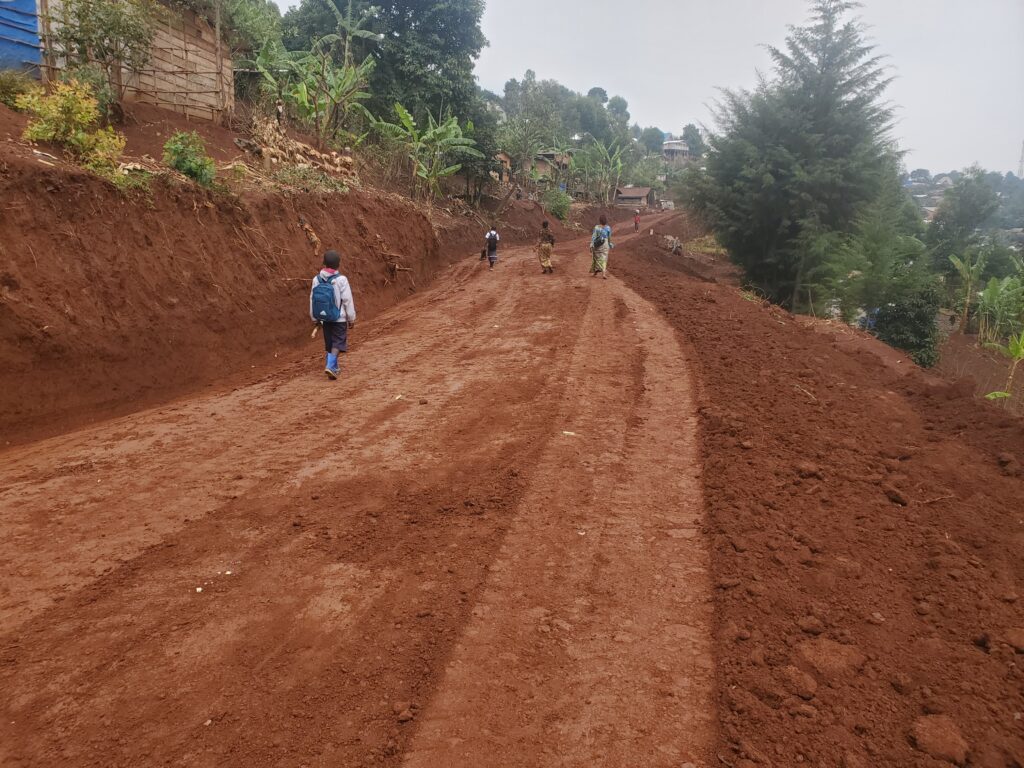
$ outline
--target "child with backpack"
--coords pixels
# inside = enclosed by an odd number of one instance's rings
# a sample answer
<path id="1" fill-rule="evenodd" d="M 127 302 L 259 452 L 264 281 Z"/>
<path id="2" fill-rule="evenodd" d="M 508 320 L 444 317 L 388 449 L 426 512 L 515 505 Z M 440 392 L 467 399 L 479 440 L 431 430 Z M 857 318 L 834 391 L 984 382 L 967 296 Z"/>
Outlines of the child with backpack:
<path id="1" fill-rule="evenodd" d="M 612 230 L 608 223 L 606 215 L 602 214 L 599 219 L 599 224 L 595 226 L 592 232 L 590 247 L 592 258 L 591 274 L 596 277 L 600 273 L 604 279 L 607 279 L 607 265 L 610 249 L 614 247 L 611 241 Z"/>
<path id="2" fill-rule="evenodd" d="M 486 242 L 485 254 L 489 264 L 489 269 L 493 270 L 494 264 L 498 261 L 497 251 L 500 238 L 495 226 L 493 225 L 485 236 Z"/>
<path id="3" fill-rule="evenodd" d="M 329 249 L 323 256 L 323 268 L 313 280 L 310 298 L 310 316 L 314 323 L 318 323 L 322 326 L 326 355 L 325 374 L 332 380 L 336 380 L 340 374 L 339 355 L 347 352 L 347 330 L 356 323 L 356 314 L 352 292 L 347 278 L 340 274 L 340 253 Z"/>
<path id="4" fill-rule="evenodd" d="M 550 227 L 550 222 L 546 220 L 542 222 L 542 227 L 537 246 L 537 251 L 542 269 L 542 273 L 549 274 L 554 272 L 551 260 L 555 238 L 549 227 Z"/>

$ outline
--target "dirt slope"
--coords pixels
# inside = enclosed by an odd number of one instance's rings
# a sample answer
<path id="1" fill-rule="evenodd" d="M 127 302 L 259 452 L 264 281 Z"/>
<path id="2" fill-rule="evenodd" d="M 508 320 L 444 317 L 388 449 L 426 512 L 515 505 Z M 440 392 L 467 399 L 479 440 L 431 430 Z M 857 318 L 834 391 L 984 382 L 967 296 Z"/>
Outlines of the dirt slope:
<path id="1" fill-rule="evenodd" d="M 717 685 L 722 734 L 718 757 L 727 766 L 948 766 L 930 755 L 960 753 L 954 730 L 962 734 L 971 765 L 1002 768 L 1024 764 L 1020 718 L 1024 703 L 1020 657 L 1024 619 L 1019 595 L 1024 587 L 1024 497 L 1020 462 L 1024 452 L 1023 422 L 970 399 L 971 386 L 947 385 L 919 374 L 905 375 L 869 351 L 849 352 L 842 340 L 821 334 L 789 315 L 743 299 L 734 288 L 690 279 L 655 252 L 652 242 L 637 242 L 617 251 L 613 263 L 629 285 L 657 305 L 686 340 L 700 372 L 705 493 L 715 586 Z M 953 722 L 921 719 L 945 715 Z"/>
<path id="2" fill-rule="evenodd" d="M 588 278 L 586 254 L 561 248 L 556 276 L 541 275 L 532 252 L 506 252 L 493 274 L 470 258 L 429 289 L 358 329 L 342 382 L 325 381 L 317 352 L 235 392 L 203 395 L 5 452 L 0 460 L 0 565 L 13 576 L 0 587 L 0 764 L 15 766 L 79 766 L 644 765 L 706 764 L 713 741 L 707 551 L 697 529 L 702 509 L 689 364 L 667 323 L 620 282 Z"/>

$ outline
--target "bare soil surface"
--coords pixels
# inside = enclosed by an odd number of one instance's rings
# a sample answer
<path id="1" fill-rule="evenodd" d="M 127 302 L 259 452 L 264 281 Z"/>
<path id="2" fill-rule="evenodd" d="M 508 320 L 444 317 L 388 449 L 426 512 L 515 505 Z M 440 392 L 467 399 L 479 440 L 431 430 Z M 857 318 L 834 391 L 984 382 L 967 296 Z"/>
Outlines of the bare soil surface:
<path id="1" fill-rule="evenodd" d="M 657 306 L 686 341 L 686 354 L 699 370 L 704 491 L 714 587 L 716 686 L 720 733 L 716 759 L 728 766 L 940 766 L 952 764 L 1005 768 L 1024 765 L 1021 591 L 1024 586 L 1024 486 L 1020 462 L 1024 452 L 1024 422 L 973 398 L 971 382 L 951 384 L 920 371 L 891 349 L 884 355 L 862 339 L 821 332 L 817 325 L 752 300 L 734 287 L 690 279 L 687 265 L 676 266 L 648 236 L 615 252 L 615 268 L 629 286 Z"/>
<path id="2" fill-rule="evenodd" d="M 619 281 L 587 277 L 589 259 L 580 243 L 556 250 L 556 275 L 543 275 L 530 249 L 506 250 L 493 273 L 473 258 L 454 266 L 429 289 L 357 328 L 341 382 L 324 379 L 320 353 L 304 355 L 253 384 L 193 397 L 0 453 L 0 565 L 8 576 L 0 589 L 0 764 L 7 766 L 185 766 L 540 765 L 707 766 L 714 741 L 708 554 L 701 531 L 702 505 L 693 373 L 678 337 L 654 308 Z"/>

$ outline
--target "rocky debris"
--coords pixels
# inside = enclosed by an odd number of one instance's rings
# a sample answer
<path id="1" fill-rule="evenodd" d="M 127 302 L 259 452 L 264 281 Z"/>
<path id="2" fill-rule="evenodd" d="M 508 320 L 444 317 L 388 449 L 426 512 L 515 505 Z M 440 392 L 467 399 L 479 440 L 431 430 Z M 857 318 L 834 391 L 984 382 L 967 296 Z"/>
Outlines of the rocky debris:
<path id="1" fill-rule="evenodd" d="M 1013 648 L 1016 653 L 1024 653 L 1024 628 L 1007 629 L 1003 634 L 1003 639 Z"/>
<path id="2" fill-rule="evenodd" d="M 791 665 L 784 668 L 782 672 L 784 684 L 789 691 L 803 699 L 808 701 L 814 698 L 817 692 L 818 684 L 812 676 L 794 666 Z"/>
<path id="3" fill-rule="evenodd" d="M 809 462 L 801 462 L 795 465 L 795 468 L 799 476 L 806 479 L 812 478 L 816 479 L 823 480 L 823 475 L 820 469 L 816 464 Z"/>
<path id="4" fill-rule="evenodd" d="M 913 688 L 913 681 L 909 676 L 901 672 L 897 672 L 890 682 L 894 690 L 899 693 L 905 695 L 911 692 Z"/>
<path id="5" fill-rule="evenodd" d="M 833 640 L 819 637 L 812 640 L 804 641 L 797 646 L 798 656 L 822 677 L 828 680 L 838 679 L 860 671 L 866 662 L 866 656 L 853 646 L 844 645 Z"/>
<path id="6" fill-rule="evenodd" d="M 825 626 L 821 620 L 814 616 L 805 616 L 799 620 L 798 625 L 803 632 L 813 635 L 821 635 L 825 630 Z"/>
<path id="7" fill-rule="evenodd" d="M 968 744 L 961 734 L 955 722 L 947 715 L 927 715 L 917 719 L 914 723 L 911 732 L 911 736 L 916 748 L 933 758 L 961 766 L 966 764 L 968 752 Z"/>

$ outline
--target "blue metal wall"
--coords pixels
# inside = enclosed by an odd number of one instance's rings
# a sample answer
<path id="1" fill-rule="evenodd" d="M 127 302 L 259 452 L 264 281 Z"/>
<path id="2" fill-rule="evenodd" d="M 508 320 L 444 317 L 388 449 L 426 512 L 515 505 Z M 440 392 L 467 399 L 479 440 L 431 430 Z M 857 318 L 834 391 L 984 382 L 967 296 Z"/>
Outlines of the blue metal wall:
<path id="1" fill-rule="evenodd" d="M 21 68 L 37 65 L 41 62 L 41 51 L 36 0 L 0 0 L 0 69 Z"/>

